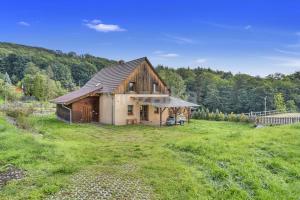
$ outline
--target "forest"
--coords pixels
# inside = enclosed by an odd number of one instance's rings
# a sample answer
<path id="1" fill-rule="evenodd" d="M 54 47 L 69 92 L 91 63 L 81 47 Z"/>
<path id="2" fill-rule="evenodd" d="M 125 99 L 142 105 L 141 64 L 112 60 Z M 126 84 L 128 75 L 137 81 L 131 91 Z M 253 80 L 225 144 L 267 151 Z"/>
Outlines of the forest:
<path id="1" fill-rule="evenodd" d="M 249 75 L 240 73 L 236 74 L 199 67 L 195 68 L 170 66 L 157 65 L 156 69 L 160 75 L 165 81 L 171 90 L 173 96 L 177 96 L 199 104 L 203 108 L 213 112 L 217 110 L 224 113 L 244 113 L 252 111 L 261 111 L 265 109 L 265 98 L 266 100 L 267 110 L 271 110 L 276 109 L 276 100 L 280 99 L 283 109 L 295 111 L 300 108 L 300 71 L 288 75 L 276 73 L 263 77 Z M 51 50 L 43 48 L 0 42 L 0 94 L 3 99 L 4 93 L 11 99 L 21 98 L 15 93 L 16 88 L 23 89 L 25 97 L 33 97 L 38 100 L 47 101 L 77 88 L 83 85 L 98 71 L 115 63 L 116 61 L 87 54 L 79 55 L 74 52 L 65 53 L 59 50 Z"/>

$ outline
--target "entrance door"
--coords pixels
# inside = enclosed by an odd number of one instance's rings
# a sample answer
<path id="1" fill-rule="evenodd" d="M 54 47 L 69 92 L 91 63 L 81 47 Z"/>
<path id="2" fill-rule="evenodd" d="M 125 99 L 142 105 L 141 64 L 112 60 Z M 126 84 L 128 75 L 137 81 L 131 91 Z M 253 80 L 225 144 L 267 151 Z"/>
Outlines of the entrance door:
<path id="1" fill-rule="evenodd" d="M 143 121 L 148 121 L 148 105 L 141 105 L 140 108 L 140 120 Z"/>
<path id="2" fill-rule="evenodd" d="M 87 123 L 91 122 L 92 118 L 92 111 L 91 106 L 87 105 L 84 105 L 83 107 L 82 118 L 83 122 L 87 122 Z"/>

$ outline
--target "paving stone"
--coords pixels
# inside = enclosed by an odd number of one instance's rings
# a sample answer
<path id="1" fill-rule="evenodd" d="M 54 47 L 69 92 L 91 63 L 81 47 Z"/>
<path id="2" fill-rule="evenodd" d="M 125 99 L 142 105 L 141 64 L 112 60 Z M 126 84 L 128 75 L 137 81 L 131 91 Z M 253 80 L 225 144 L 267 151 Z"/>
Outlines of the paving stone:
<path id="1" fill-rule="evenodd" d="M 13 180 L 17 180 L 22 179 L 25 175 L 24 171 L 20 169 L 18 169 L 12 165 L 7 165 L 4 170 L 0 172 L 0 189 L 6 184 L 10 181 Z"/>
<path id="2" fill-rule="evenodd" d="M 83 171 L 77 174 L 72 177 L 70 186 L 49 197 L 48 200 L 69 200 L 73 199 L 84 200 L 103 200 L 118 199 L 123 200 L 136 199 L 140 200 L 141 199 L 146 200 L 151 199 L 152 195 L 152 191 L 151 187 L 144 185 L 141 180 L 127 176 L 126 175 L 135 171 L 136 167 L 132 165 L 127 164 L 120 166 L 114 167 L 117 172 L 115 173 L 112 172 L 108 173 L 100 172 L 98 173 L 94 171 L 92 172 L 89 170 Z"/>

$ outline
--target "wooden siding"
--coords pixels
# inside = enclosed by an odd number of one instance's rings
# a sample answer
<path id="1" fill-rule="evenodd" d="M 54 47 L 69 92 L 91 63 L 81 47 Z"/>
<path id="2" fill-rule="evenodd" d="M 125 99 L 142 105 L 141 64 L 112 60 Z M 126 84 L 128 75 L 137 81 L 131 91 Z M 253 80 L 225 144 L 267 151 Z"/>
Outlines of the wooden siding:
<path id="1" fill-rule="evenodd" d="M 72 121 L 75 122 L 80 122 L 84 123 L 89 122 L 93 122 L 91 121 L 98 122 L 99 120 L 99 96 L 90 96 L 73 103 L 72 106 Z"/>
<path id="2" fill-rule="evenodd" d="M 134 93 L 138 94 L 169 94 L 169 91 L 167 87 L 161 80 L 154 71 L 153 69 L 147 62 L 143 62 L 140 66 L 138 66 L 128 78 L 124 81 L 123 81 L 121 85 L 116 88 L 115 93 L 118 94 Z M 134 82 L 135 84 L 135 90 L 134 92 L 130 92 L 128 87 L 130 82 Z M 157 84 L 155 93 L 153 91 L 153 84 L 155 83 Z"/>

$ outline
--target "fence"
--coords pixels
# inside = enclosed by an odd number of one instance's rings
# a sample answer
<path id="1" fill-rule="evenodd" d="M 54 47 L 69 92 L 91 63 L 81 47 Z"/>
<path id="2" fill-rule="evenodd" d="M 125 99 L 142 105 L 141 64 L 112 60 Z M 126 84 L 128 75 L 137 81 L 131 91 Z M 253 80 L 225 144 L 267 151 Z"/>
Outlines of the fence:
<path id="1" fill-rule="evenodd" d="M 288 113 L 290 112 L 288 111 L 272 110 L 268 110 L 270 111 L 262 111 L 254 112 L 244 113 L 246 116 L 254 118 L 253 117 L 267 116 L 279 114 Z"/>
<path id="2" fill-rule="evenodd" d="M 287 124 L 300 123 L 300 116 L 298 117 L 282 117 L 270 116 L 268 117 L 260 117 L 256 118 L 256 124 L 265 125 L 282 125 Z"/>
<path id="3" fill-rule="evenodd" d="M 284 111 L 274 110 L 270 110 L 268 111 L 264 111 L 245 113 L 246 117 L 247 116 L 253 121 L 257 124 L 264 125 L 281 125 L 288 124 L 299 123 L 300 121 L 300 113 L 295 113 L 291 111 Z"/>
<path id="4" fill-rule="evenodd" d="M 33 112 L 32 114 L 35 115 L 45 115 L 54 114 L 56 110 L 55 104 L 46 103 L 36 102 L 29 102 L 15 101 L 17 102 L 12 102 L 8 104 L 4 104 L 0 105 L 0 111 L 4 111 L 8 109 L 22 109 L 22 108 L 26 109 L 31 108 Z"/>

